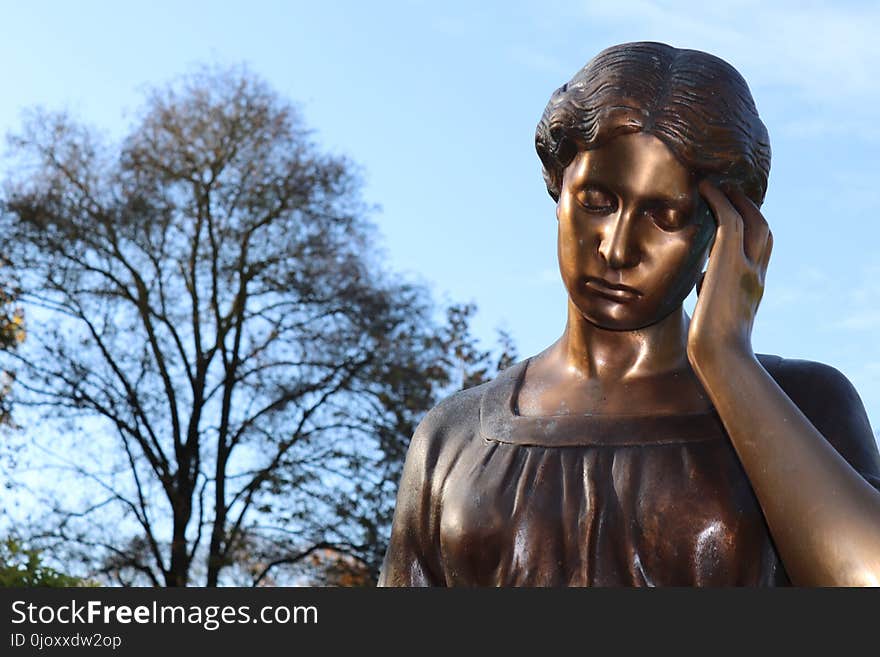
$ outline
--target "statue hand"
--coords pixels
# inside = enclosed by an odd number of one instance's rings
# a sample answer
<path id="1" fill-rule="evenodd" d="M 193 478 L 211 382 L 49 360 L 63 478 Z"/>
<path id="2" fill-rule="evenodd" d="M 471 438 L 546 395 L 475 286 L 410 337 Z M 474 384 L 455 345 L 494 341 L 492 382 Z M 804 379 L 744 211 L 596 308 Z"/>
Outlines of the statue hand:
<path id="1" fill-rule="evenodd" d="M 713 212 L 717 225 L 716 235 L 702 283 L 698 288 L 698 299 L 688 334 L 688 357 L 698 375 L 711 365 L 723 364 L 725 357 L 753 356 L 751 336 L 755 316 L 763 293 L 765 276 L 772 248 L 772 234 L 766 221 L 759 210 L 745 194 L 737 190 L 726 194 L 713 184 L 705 180 L 700 183 L 699 190 Z"/>

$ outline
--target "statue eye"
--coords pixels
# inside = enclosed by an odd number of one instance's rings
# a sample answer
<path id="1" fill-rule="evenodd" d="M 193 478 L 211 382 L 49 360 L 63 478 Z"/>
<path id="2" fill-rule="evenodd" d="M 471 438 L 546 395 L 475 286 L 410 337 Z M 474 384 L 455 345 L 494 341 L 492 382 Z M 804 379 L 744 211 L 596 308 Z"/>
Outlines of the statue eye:
<path id="1" fill-rule="evenodd" d="M 580 205 L 584 207 L 587 211 L 599 214 L 606 214 L 614 211 L 616 207 L 616 202 L 612 196 L 598 188 L 590 187 L 578 191 L 576 197 Z"/>
<path id="2" fill-rule="evenodd" d="M 685 228 L 688 224 L 688 218 L 686 214 L 677 209 L 668 206 L 660 205 L 653 205 L 645 208 L 644 213 L 647 216 L 660 228 L 665 231 L 676 231 Z"/>

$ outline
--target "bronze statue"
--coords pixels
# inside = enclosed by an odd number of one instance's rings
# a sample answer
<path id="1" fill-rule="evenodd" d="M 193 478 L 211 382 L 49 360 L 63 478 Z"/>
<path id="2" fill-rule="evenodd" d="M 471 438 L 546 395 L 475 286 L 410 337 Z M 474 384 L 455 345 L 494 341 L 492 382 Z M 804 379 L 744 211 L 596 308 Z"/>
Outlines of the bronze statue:
<path id="1" fill-rule="evenodd" d="M 880 585 L 880 456 L 862 404 L 850 381 L 828 365 L 753 353 L 750 336 L 772 247 L 772 235 L 759 209 L 765 195 L 770 163 L 769 139 L 744 79 L 728 63 L 705 53 L 654 43 L 630 43 L 606 49 L 552 96 L 537 128 L 536 143 L 549 192 L 557 203 L 559 269 L 568 293 L 568 321 L 562 337 L 543 352 L 508 369 L 491 382 L 453 395 L 427 414 L 413 437 L 400 485 L 392 534 L 380 581 L 385 586 L 632 585 Z M 691 320 L 681 304 L 696 283 L 699 297 Z"/>

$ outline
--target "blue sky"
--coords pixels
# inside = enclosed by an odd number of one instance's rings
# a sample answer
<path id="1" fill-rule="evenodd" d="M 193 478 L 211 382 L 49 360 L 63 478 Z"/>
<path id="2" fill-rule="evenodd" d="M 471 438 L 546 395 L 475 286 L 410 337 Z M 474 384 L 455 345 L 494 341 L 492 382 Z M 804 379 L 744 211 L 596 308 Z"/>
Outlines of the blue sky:
<path id="1" fill-rule="evenodd" d="M 754 338 L 755 350 L 830 363 L 845 373 L 857 386 L 876 430 L 880 425 L 880 241 L 878 167 L 880 86 L 874 69 L 880 58 L 880 7 L 876 3 L 760 1 L 696 2 L 332 2 L 45 2 L 7 3 L 0 29 L 1 132 L 15 128 L 24 107 L 64 108 L 113 134 L 122 134 L 144 91 L 202 63 L 246 64 L 283 95 L 300 103 L 307 122 L 327 148 L 349 156 L 364 168 L 367 200 L 382 206 L 374 217 L 381 231 L 388 265 L 430 285 L 439 299 L 478 303 L 477 333 L 491 340 L 496 326 L 511 331 L 523 355 L 537 353 L 557 338 L 564 325 L 565 295 L 556 269 L 554 206 L 543 186 L 533 143 L 534 127 L 551 92 L 603 48 L 626 40 L 656 40 L 711 52 L 735 65 L 748 81 L 772 140 L 773 162 L 764 212 L 774 232 L 775 246 Z"/>

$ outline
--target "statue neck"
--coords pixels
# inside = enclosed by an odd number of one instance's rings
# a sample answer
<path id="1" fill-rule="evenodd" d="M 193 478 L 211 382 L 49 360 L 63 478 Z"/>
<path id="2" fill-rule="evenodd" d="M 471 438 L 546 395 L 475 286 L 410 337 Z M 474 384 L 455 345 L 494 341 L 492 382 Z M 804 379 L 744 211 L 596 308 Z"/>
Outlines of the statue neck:
<path id="1" fill-rule="evenodd" d="M 567 322 L 565 332 L 552 348 L 554 359 L 570 372 L 589 379 L 617 380 L 646 378 L 689 368 L 686 351 L 689 319 L 681 306 L 661 321 L 641 329 L 629 331 L 615 331 L 601 328 L 587 321 L 569 300 Z"/>

